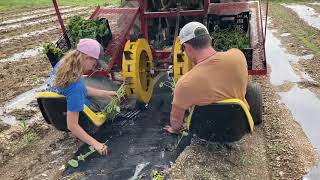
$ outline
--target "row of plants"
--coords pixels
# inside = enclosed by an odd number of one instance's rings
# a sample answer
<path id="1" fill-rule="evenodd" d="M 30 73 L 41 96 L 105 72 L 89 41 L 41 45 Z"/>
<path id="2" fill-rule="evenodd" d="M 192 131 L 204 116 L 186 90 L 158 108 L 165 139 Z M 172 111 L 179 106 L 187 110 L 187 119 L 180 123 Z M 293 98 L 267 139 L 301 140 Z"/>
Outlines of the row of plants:
<path id="1" fill-rule="evenodd" d="M 71 44 L 71 48 L 75 48 L 80 39 L 87 38 L 96 39 L 105 49 L 112 37 L 112 35 L 109 24 L 107 19 L 89 19 L 87 20 L 79 16 L 74 16 L 68 21 L 67 26 L 67 32 L 66 32 L 69 36 L 70 37 L 69 41 Z M 43 53 L 47 55 L 53 67 L 57 62 L 58 62 L 63 55 L 64 53 L 62 49 L 60 47 L 65 46 L 69 46 L 65 43 L 69 42 L 65 40 L 64 44 L 60 44 L 58 48 L 58 44 L 51 43 L 45 44 L 43 47 Z M 104 61 L 108 61 L 108 58 L 105 58 Z M 68 38 L 68 36 L 64 36 L 64 38 Z"/>
<path id="2" fill-rule="evenodd" d="M 210 35 L 213 40 L 212 42 L 212 46 L 218 51 L 226 51 L 232 48 L 244 49 L 249 48 L 250 48 L 250 39 L 247 33 L 234 30 L 224 29 L 226 30 L 221 30 L 216 32 L 212 32 Z"/>

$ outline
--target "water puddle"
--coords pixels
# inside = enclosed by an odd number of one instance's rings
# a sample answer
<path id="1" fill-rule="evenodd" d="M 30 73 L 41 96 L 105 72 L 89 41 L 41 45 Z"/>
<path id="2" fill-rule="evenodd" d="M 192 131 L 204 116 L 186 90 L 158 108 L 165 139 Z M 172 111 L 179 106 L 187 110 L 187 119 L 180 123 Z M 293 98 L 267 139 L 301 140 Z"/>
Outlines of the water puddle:
<path id="1" fill-rule="evenodd" d="M 33 100 L 35 99 L 35 95 L 36 93 L 45 89 L 46 89 L 46 85 L 44 84 L 37 88 L 32 89 L 26 92 L 19 95 L 5 104 L 4 107 L 4 108 L 9 110 L 10 109 L 19 109 L 26 108 L 29 103 Z"/>
<path id="2" fill-rule="evenodd" d="M 286 81 L 294 82 L 298 82 L 302 79 L 297 75 L 296 74 L 290 64 L 290 61 L 297 59 L 297 56 L 291 55 L 287 53 L 286 54 L 286 49 L 281 47 L 281 43 L 279 39 L 278 39 L 272 34 L 271 30 L 267 30 L 267 37 L 268 37 L 266 41 L 266 53 L 267 61 L 271 68 L 270 80 L 273 85 L 280 85 L 284 83 Z"/>
<path id="3" fill-rule="evenodd" d="M 287 37 L 291 35 L 291 33 L 284 33 L 279 36 L 283 37 Z"/>
<path id="4" fill-rule="evenodd" d="M 50 13 L 45 13 L 38 15 L 25 16 L 25 17 L 13 19 L 1 22 L 0 21 L 0 26 L 1 26 L 5 25 L 19 22 L 41 17 L 53 15 L 56 13 L 54 12 L 48 12 Z M 86 7 L 77 7 L 73 8 L 64 10 L 61 10 L 60 13 L 66 13 L 70 12 L 84 10 L 89 8 Z"/>
<path id="5" fill-rule="evenodd" d="M 319 120 L 320 114 L 320 101 L 315 94 L 307 89 L 301 89 L 296 85 L 288 92 L 280 92 L 279 94 L 281 98 L 281 102 L 282 102 L 288 107 L 296 121 L 298 121 L 304 130 L 304 131 L 315 147 L 316 147 L 320 156 L 320 143 L 319 134 L 320 124 Z M 320 162 L 318 165 L 311 170 L 308 175 L 303 178 L 306 180 L 315 180 L 320 178 Z"/>
<path id="6" fill-rule="evenodd" d="M 11 57 L 4 59 L 0 59 L 0 63 L 7 62 L 11 62 L 18 61 L 34 57 L 38 55 L 39 55 L 43 48 L 44 47 L 35 47 L 35 48 L 27 50 L 23 52 L 13 54 Z"/>
<path id="7" fill-rule="evenodd" d="M 15 41 L 24 39 L 34 37 L 36 37 L 46 33 L 50 31 L 56 30 L 59 28 L 55 26 L 51 27 L 50 27 L 43 30 L 36 31 L 30 32 L 16 36 L 11 37 L 9 38 L 5 38 L 0 40 L 0 45 L 2 46 L 11 42 L 11 41 Z"/>
<path id="8" fill-rule="evenodd" d="M 309 25 L 318 29 L 320 29 L 320 14 L 316 12 L 313 8 L 303 5 L 293 4 L 287 5 L 289 4 L 281 4 L 284 6 L 291 9 L 298 14 L 299 17 L 309 24 Z"/>
<path id="9" fill-rule="evenodd" d="M 16 118 L 13 116 L 0 116 L 1 121 L 3 121 L 3 122 L 12 126 L 13 125 L 17 122 Z"/>
<path id="10" fill-rule="evenodd" d="M 304 131 L 312 143 L 317 149 L 320 156 L 320 143 L 319 134 L 320 124 L 319 120 L 320 114 L 320 101 L 316 95 L 307 89 L 299 88 L 297 84 L 293 84 L 295 85 L 287 92 L 278 92 L 280 97 L 280 101 L 286 105 L 291 112 L 294 118 L 302 127 Z M 287 53 L 285 48 L 282 48 L 280 40 L 275 37 L 272 33 L 277 31 L 268 29 L 267 32 L 267 40 L 266 45 L 267 57 L 267 61 L 271 68 L 270 80 L 273 85 L 281 85 L 286 81 L 295 82 L 299 82 L 302 78 L 308 81 L 315 82 L 306 72 L 300 71 L 297 72 L 298 74 L 295 73 L 290 63 L 296 63 L 300 60 L 305 60 L 312 59 L 315 55 L 296 56 Z M 320 164 L 313 168 L 310 172 L 304 179 L 311 180 L 315 179 L 319 179 L 320 175 Z"/>

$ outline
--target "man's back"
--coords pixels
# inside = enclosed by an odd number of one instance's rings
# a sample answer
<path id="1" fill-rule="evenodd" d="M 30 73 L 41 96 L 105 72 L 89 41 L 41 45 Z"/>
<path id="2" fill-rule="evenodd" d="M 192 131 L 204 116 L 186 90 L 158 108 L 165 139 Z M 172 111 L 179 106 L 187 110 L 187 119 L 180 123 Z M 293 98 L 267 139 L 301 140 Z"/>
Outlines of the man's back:
<path id="1" fill-rule="evenodd" d="M 173 104 L 181 108 L 186 109 L 193 105 L 206 105 L 211 104 L 215 102 L 220 101 L 225 99 L 236 98 L 240 99 L 246 103 L 245 96 L 248 79 L 247 65 L 245 57 L 241 51 L 237 49 L 232 49 L 226 52 L 219 52 L 214 55 L 206 60 L 199 63 L 195 66 L 186 74 L 179 80 L 176 86 L 174 94 Z"/>

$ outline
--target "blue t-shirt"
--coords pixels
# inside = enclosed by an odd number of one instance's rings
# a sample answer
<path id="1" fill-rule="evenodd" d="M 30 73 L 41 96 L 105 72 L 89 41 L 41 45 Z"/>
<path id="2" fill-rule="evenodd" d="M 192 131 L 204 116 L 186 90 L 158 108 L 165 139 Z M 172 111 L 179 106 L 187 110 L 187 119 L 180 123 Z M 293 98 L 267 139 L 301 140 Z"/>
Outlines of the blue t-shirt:
<path id="1" fill-rule="evenodd" d="M 85 105 L 89 106 L 90 102 L 87 98 L 87 91 L 83 78 L 81 78 L 77 81 L 63 88 L 58 88 L 54 86 L 54 78 L 57 70 L 61 63 L 60 62 L 55 65 L 55 66 L 52 71 L 48 80 L 48 90 L 65 96 L 66 97 L 67 105 L 67 111 L 72 112 L 78 112 L 83 111 Z"/>

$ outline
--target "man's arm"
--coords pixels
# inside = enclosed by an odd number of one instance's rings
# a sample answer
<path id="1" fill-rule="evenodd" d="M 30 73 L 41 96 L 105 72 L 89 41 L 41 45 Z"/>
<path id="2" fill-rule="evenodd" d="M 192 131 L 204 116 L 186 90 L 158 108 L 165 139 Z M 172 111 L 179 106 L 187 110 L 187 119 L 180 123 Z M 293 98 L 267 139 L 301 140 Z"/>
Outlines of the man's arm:
<path id="1" fill-rule="evenodd" d="M 170 117 L 170 126 L 166 126 L 164 129 L 168 131 L 170 133 L 175 133 L 175 134 L 179 133 L 179 131 L 182 125 L 184 117 L 185 111 L 185 110 L 173 104 L 172 107 Z"/>
<path id="2" fill-rule="evenodd" d="M 97 89 L 92 87 L 86 86 L 87 92 L 88 92 L 88 96 L 103 97 L 111 97 L 116 95 L 118 94 L 114 91 L 109 91 Z"/>

